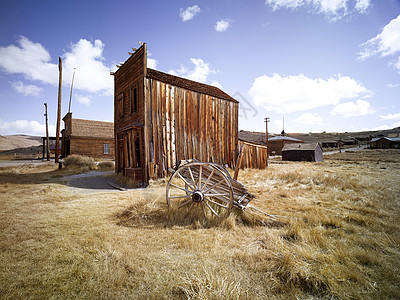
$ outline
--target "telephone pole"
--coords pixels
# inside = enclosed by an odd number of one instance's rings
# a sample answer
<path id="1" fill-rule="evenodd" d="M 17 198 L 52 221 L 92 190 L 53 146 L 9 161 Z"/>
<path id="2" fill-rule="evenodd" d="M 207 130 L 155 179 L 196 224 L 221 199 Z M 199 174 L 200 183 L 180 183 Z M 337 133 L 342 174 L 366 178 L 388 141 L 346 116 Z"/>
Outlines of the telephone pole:
<path id="1" fill-rule="evenodd" d="M 269 150 L 268 143 L 269 138 L 268 129 L 268 123 L 270 120 L 270 118 L 268 117 L 265 118 L 266 128 L 266 138 L 267 154 L 267 167 L 268 165 Z"/>
<path id="2" fill-rule="evenodd" d="M 60 129 L 61 109 L 61 100 L 62 80 L 62 60 L 59 56 L 59 80 L 58 99 L 58 110 L 57 117 L 56 136 L 56 140 L 55 159 L 55 163 L 58 163 L 59 161 L 59 147 Z"/>
<path id="3" fill-rule="evenodd" d="M 48 120 L 47 107 L 47 103 L 44 103 L 45 109 L 45 115 L 44 113 L 46 124 L 46 147 L 47 161 L 50 161 L 50 148 L 49 141 L 48 124 Z"/>

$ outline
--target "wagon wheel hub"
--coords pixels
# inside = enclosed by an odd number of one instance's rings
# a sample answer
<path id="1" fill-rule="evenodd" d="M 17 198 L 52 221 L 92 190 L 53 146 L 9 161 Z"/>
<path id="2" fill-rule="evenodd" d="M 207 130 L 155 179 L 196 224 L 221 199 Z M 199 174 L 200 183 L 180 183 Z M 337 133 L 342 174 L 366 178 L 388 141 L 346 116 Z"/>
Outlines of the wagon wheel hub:
<path id="1" fill-rule="evenodd" d="M 195 191 L 192 195 L 192 198 L 193 202 L 198 203 L 202 202 L 204 199 L 204 194 L 200 191 L 199 190 Z"/>

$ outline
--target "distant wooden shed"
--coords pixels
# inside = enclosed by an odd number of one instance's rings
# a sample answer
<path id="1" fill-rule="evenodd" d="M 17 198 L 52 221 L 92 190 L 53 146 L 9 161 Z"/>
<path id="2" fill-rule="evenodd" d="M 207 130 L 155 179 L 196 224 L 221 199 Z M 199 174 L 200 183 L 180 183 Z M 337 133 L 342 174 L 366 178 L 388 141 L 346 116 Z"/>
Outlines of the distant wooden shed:
<path id="1" fill-rule="evenodd" d="M 268 151 L 269 155 L 281 155 L 282 153 L 282 149 L 283 149 L 285 145 L 291 144 L 295 144 L 304 143 L 304 141 L 291 137 L 284 135 L 278 135 L 280 136 L 275 136 L 268 139 Z"/>
<path id="2" fill-rule="evenodd" d="M 337 147 L 341 146 L 341 144 L 339 140 L 326 140 L 321 142 L 323 148 L 339 148 Z"/>
<path id="3" fill-rule="evenodd" d="M 124 62 L 114 74 L 114 118 L 116 142 L 116 172 L 123 174 L 134 179 L 139 183 L 146 185 L 149 179 L 164 177 L 167 173 L 168 168 L 175 166 L 181 160 L 195 158 L 201 161 L 215 162 L 233 167 L 237 153 L 238 137 L 238 101 L 216 87 L 200 83 L 147 68 L 147 47 L 145 43 Z"/>
<path id="4" fill-rule="evenodd" d="M 323 160 L 323 152 L 321 147 L 318 143 L 314 143 L 306 144 L 300 143 L 302 144 L 287 144 L 283 147 L 282 152 L 282 160 L 291 161 L 311 161 L 318 162 Z"/>
<path id="5" fill-rule="evenodd" d="M 400 149 L 400 137 L 377 137 L 379 138 L 375 138 L 371 139 L 370 144 L 370 148 L 375 149 L 390 149 L 388 148 Z"/>
<path id="6" fill-rule="evenodd" d="M 61 131 L 62 135 L 62 143 L 61 156 L 66 157 L 69 155 L 74 154 L 88 156 L 95 158 L 108 159 L 114 159 L 115 153 L 114 128 L 114 124 L 111 122 L 96 121 L 92 120 L 76 119 L 72 118 L 72 113 L 68 113 L 63 117 L 64 125 L 64 129 Z"/>

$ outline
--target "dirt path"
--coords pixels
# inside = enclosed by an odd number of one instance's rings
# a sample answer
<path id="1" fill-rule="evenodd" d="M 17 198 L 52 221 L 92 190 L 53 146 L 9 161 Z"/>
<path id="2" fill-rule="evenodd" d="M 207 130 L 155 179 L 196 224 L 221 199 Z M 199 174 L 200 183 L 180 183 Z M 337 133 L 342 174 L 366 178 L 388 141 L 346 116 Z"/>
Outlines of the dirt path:
<path id="1" fill-rule="evenodd" d="M 113 171 L 104 172 L 96 171 L 92 171 L 83 174 L 79 174 L 62 177 L 61 180 L 64 180 L 69 190 L 77 193 L 81 193 L 85 194 L 90 193 L 119 192 L 121 190 L 115 188 L 107 182 L 111 181 L 110 175 L 113 174 Z"/>

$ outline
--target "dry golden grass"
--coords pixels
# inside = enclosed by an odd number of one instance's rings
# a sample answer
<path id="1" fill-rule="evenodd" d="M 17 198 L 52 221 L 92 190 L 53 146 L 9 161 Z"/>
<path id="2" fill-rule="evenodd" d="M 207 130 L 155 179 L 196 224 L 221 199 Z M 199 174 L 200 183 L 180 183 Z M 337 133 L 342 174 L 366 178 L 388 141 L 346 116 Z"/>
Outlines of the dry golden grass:
<path id="1" fill-rule="evenodd" d="M 57 170 L 53 166 L 0 169 L 0 254 L 0 293 L 4 299 L 46 298 L 161 299 L 400 299 L 400 263 L 400 185 L 400 152 L 386 151 L 369 151 L 362 153 L 341 153 L 321 163 L 274 163 L 266 170 L 246 170 L 240 172 L 239 179 L 257 198 L 251 204 L 272 214 L 281 215 L 278 222 L 263 221 L 248 212 L 235 212 L 227 219 L 218 223 L 205 225 L 194 219 L 184 219 L 179 211 L 172 214 L 165 203 L 165 179 L 153 181 L 148 188 L 116 193 L 76 194 L 67 189 L 60 178 L 71 171 Z"/>
<path id="2" fill-rule="evenodd" d="M 93 170 L 97 169 L 97 166 L 95 162 L 94 158 L 80 155 L 73 154 L 64 158 L 63 165 L 67 168 L 80 168 L 89 170 Z"/>

